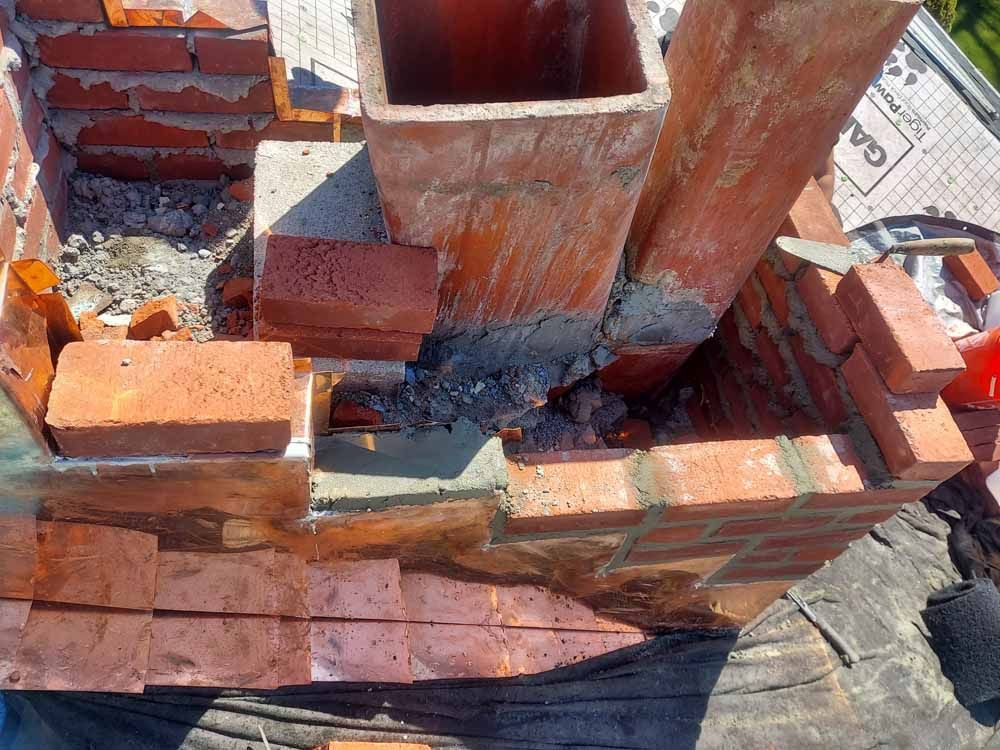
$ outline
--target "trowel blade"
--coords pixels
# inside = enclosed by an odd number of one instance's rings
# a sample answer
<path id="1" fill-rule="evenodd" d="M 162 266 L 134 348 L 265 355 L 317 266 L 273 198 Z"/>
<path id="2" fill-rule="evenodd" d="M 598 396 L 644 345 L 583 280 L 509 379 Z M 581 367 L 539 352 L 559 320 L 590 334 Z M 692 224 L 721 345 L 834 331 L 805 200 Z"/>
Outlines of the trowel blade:
<path id="1" fill-rule="evenodd" d="M 830 271 L 843 275 L 849 271 L 852 265 L 865 262 L 865 259 L 861 258 L 849 246 L 842 246 L 790 237 L 782 236 L 777 238 L 776 243 L 781 250 L 805 261 Z"/>

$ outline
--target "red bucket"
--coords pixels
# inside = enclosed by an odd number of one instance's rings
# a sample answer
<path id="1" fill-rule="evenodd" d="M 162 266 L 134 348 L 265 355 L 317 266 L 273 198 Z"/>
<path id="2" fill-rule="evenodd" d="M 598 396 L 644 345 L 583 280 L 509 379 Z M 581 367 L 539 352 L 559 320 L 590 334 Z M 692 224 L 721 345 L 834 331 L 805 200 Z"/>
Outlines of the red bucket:
<path id="1" fill-rule="evenodd" d="M 967 337 L 954 342 L 965 360 L 967 369 L 940 392 L 944 400 L 951 406 L 974 405 L 1000 405 L 1000 327 L 984 332 Z"/>

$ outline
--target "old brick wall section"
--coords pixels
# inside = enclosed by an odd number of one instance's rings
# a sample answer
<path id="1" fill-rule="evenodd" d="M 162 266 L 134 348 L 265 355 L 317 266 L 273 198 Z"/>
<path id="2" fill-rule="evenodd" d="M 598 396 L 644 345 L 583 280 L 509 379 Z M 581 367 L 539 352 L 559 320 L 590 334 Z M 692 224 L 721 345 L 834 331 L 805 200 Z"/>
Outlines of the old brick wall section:
<path id="1" fill-rule="evenodd" d="M 0 60 L 0 75 L 3 90 L 0 94 L 0 179 L 2 190 L 0 197 L 0 260 L 39 257 L 43 259 L 58 250 L 67 206 L 66 179 L 66 161 L 63 150 L 45 123 L 43 106 L 31 89 L 28 59 L 11 29 L 11 22 L 0 5 L 0 42 L 6 54 Z"/>
<path id="2" fill-rule="evenodd" d="M 47 107 L 49 119 L 60 142 L 76 156 L 80 169 L 127 179 L 214 179 L 224 173 L 235 179 L 250 176 L 254 150 L 260 139 L 332 139 L 332 126 L 312 123 L 284 123 L 277 121 L 268 65 L 269 44 L 267 27 L 238 31 L 165 28 L 117 28 L 106 25 L 99 0 L 52 4 L 21 1 L 17 5 L 24 43 L 30 53 L 33 90 Z"/>

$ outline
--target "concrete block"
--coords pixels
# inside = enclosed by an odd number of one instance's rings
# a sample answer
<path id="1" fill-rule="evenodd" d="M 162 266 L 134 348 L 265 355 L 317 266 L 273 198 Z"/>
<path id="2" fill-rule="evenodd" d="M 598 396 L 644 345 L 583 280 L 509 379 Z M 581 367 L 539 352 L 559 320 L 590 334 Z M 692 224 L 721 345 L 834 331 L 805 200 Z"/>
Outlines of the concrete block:
<path id="1" fill-rule="evenodd" d="M 315 510 L 342 510 L 383 509 L 398 505 L 424 504 L 457 499 L 490 497 L 507 486 L 507 469 L 500 439 L 484 436 L 474 424 L 464 420 L 447 427 L 411 429 L 395 432 L 340 434 L 317 438 L 312 487 L 312 503 Z"/>
<path id="2" fill-rule="evenodd" d="M 433 0 L 353 0 L 363 121 L 391 239 L 402 244 L 437 247 L 443 286 L 435 336 L 448 340 L 456 363 L 492 355 L 497 366 L 589 350 L 611 289 L 627 230 L 670 95 L 644 3 L 634 0 L 483 1 L 472 6 L 445 5 Z M 438 22 L 444 6 L 456 9 L 450 23 Z"/>

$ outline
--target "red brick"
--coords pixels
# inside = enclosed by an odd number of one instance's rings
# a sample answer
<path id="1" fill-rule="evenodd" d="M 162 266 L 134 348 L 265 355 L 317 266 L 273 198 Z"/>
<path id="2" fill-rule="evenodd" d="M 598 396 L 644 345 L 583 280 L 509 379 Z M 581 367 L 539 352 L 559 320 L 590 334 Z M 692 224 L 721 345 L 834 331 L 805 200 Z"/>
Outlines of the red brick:
<path id="1" fill-rule="evenodd" d="M 787 217 L 777 232 L 778 236 L 786 236 L 848 247 L 849 242 L 831 205 L 815 179 L 811 178 L 791 208 Z M 792 273 L 798 270 L 802 264 L 801 260 L 782 251 L 781 256 L 787 270 Z"/>
<path id="2" fill-rule="evenodd" d="M 921 499 L 934 487 L 929 483 L 927 487 L 923 487 L 899 489 L 881 489 L 850 493 L 837 493 L 833 494 L 817 493 L 811 496 L 802 506 L 802 510 L 827 510 L 861 508 L 873 506 L 899 505 Z"/>
<path id="3" fill-rule="evenodd" d="M 778 407 L 772 403 L 770 393 L 757 383 L 753 382 L 748 385 L 748 394 L 753 405 L 758 429 L 762 438 L 780 434 L 783 430 L 782 422 L 776 412 Z"/>
<path id="4" fill-rule="evenodd" d="M 253 279 L 249 277 L 234 277 L 225 281 L 222 290 L 222 300 L 225 305 L 233 307 L 249 307 L 252 301 L 253 295 Z"/>
<path id="5" fill-rule="evenodd" d="M 604 449 L 518 455 L 508 462 L 509 480 L 507 491 L 510 501 L 504 533 L 510 535 L 626 527 L 638 525 L 645 518 L 646 509 L 639 501 L 639 496 L 632 479 L 634 468 L 633 452 L 625 449 Z"/>
<path id="6" fill-rule="evenodd" d="M 128 109 L 129 105 L 127 92 L 117 91 L 108 83 L 99 83 L 85 88 L 77 78 L 63 74 L 57 71 L 53 77 L 53 84 L 46 94 L 48 104 L 52 107 L 81 110 L 96 109 Z"/>
<path id="7" fill-rule="evenodd" d="M 296 141 L 332 141 L 334 136 L 332 124 L 327 123 L 321 123 L 290 121 L 282 121 L 275 119 L 259 132 L 259 140 Z"/>
<path id="8" fill-rule="evenodd" d="M 739 521 L 725 523 L 713 534 L 713 538 L 744 537 L 759 535 L 785 535 L 818 529 L 829 524 L 834 520 L 836 516 L 817 516 L 794 519 L 770 519 Z"/>
<path id="9" fill-rule="evenodd" d="M 258 320 L 257 338 L 267 341 L 285 341 L 291 344 L 294 354 L 303 357 L 339 357 L 349 359 L 392 361 L 413 361 L 417 359 L 423 339 L 422 334 L 364 329 L 332 328 L 286 324 L 276 324 L 263 320 Z"/>
<path id="10" fill-rule="evenodd" d="M 762 323 L 762 316 L 763 302 L 759 293 L 752 282 L 756 275 L 751 274 L 746 283 L 739 289 L 737 297 L 740 308 L 751 327 L 756 329 L 761 327 Z"/>
<path id="11" fill-rule="evenodd" d="M 131 71 L 170 72 L 189 72 L 193 70 L 192 60 L 187 48 L 186 35 L 184 31 L 113 29 L 92 34 L 72 33 L 53 37 L 40 35 L 37 41 L 41 62 L 52 67 Z"/>
<path id="12" fill-rule="evenodd" d="M 785 537 L 770 537 L 761 541 L 757 548 L 761 550 L 768 550 L 786 548 L 845 545 L 865 535 L 868 531 L 855 529 L 833 531 L 826 533 L 810 535 L 800 535 Z"/>
<path id="13" fill-rule="evenodd" d="M 291 437 L 292 379 L 291 351 L 285 344 L 221 342 L 204 344 L 181 342 L 98 341 L 68 344 L 60 356 L 46 420 L 64 454 L 72 456 L 120 456 L 271 451 L 284 452 Z"/>
<path id="14" fill-rule="evenodd" d="M 972 460 L 968 447 L 942 399 L 936 394 L 895 394 L 889 391 L 868 356 L 864 346 L 859 343 L 852 356 L 840 367 L 851 394 L 882 452 L 889 469 L 895 476 L 904 479 L 944 480 L 955 474 Z"/>
<path id="15" fill-rule="evenodd" d="M 136 93 L 140 107 L 144 109 L 201 113 L 268 113 L 274 111 L 274 101 L 272 88 L 269 79 L 252 86 L 247 95 L 233 102 L 201 90 L 193 86 L 187 87 L 178 92 L 157 91 L 144 86 L 136 87 Z"/>
<path id="16" fill-rule="evenodd" d="M 847 545 L 827 545 L 823 546 L 810 547 L 792 551 L 790 560 L 797 562 L 812 562 L 821 563 L 835 559 L 847 549 Z"/>
<path id="17" fill-rule="evenodd" d="M 198 59 L 199 69 L 203 74 L 269 75 L 268 56 L 268 35 L 266 29 L 239 33 L 221 33 L 206 31 L 195 32 L 195 53 Z"/>
<path id="18" fill-rule="evenodd" d="M 777 388 L 775 394 L 786 406 L 790 406 L 789 399 L 781 388 L 790 382 L 790 377 L 787 366 L 778 346 L 767 329 L 762 328 L 757 331 L 755 338 L 758 354 L 773 383 Z"/>
<path id="19" fill-rule="evenodd" d="M 3 181 L 6 180 L 7 169 L 10 163 L 16 139 L 15 134 L 18 129 L 18 122 L 6 96 L 2 96 L 0 100 L 0 167 L 3 171 Z"/>
<path id="20" fill-rule="evenodd" d="M 842 277 L 838 274 L 810 265 L 805 269 L 796 282 L 796 288 L 810 317 L 825 345 L 831 352 L 842 354 L 849 352 L 857 341 L 857 335 L 840 306 L 835 295 L 837 287 Z"/>
<path id="21" fill-rule="evenodd" d="M 697 443 L 656 447 L 648 455 L 648 467 L 644 473 L 645 491 L 669 501 L 663 520 L 670 522 L 729 516 L 757 516 L 769 512 L 782 512 L 798 495 L 798 489 L 788 470 L 781 449 L 773 439 Z"/>
<path id="22" fill-rule="evenodd" d="M 901 267 L 891 261 L 854 266 L 837 287 L 837 299 L 890 390 L 896 394 L 938 392 L 965 369 L 964 361 L 934 313 L 923 299 L 912 280 Z"/>
<path id="23" fill-rule="evenodd" d="M 662 548 L 664 549 L 638 546 L 633 547 L 626 561 L 627 564 L 666 562 L 733 555 L 743 550 L 746 542 L 740 541 L 722 542 L 704 543 L 682 547 Z"/>
<path id="24" fill-rule="evenodd" d="M 258 301 L 261 318 L 273 323 L 370 329 L 422 333 L 430 331 L 433 326 L 437 307 L 437 255 L 433 249 L 403 246 L 272 235 L 268 239 L 267 257 L 258 290 Z"/>
<path id="25" fill-rule="evenodd" d="M 787 282 L 779 276 L 770 262 L 766 259 L 761 259 L 756 266 L 756 274 L 766 294 L 772 310 L 778 320 L 783 326 L 788 324 L 790 311 L 787 295 Z"/>
<path id="26" fill-rule="evenodd" d="M 717 583 L 734 582 L 749 582 L 779 580 L 796 580 L 805 578 L 823 567 L 823 562 L 798 562 L 794 563 L 784 563 L 755 566 L 738 565 L 725 568 L 720 574 L 713 578 L 713 582 Z"/>
<path id="27" fill-rule="evenodd" d="M 743 344 L 740 338 L 739 329 L 731 307 L 720 320 L 718 331 L 718 335 L 724 343 L 727 357 L 733 368 L 745 374 L 745 377 L 749 377 L 755 365 L 752 353 Z"/>
<path id="28" fill-rule="evenodd" d="M 216 180 L 222 175 L 227 175 L 238 180 L 244 178 L 252 171 L 248 164 L 228 164 L 213 156 L 191 153 L 174 153 L 172 154 L 155 156 L 153 162 L 156 174 L 160 180 L 190 179 L 195 180 Z"/>
<path id="29" fill-rule="evenodd" d="M 255 149 L 260 139 L 257 131 L 250 129 L 245 130 L 219 131 L 212 133 L 212 138 L 215 145 L 220 148 L 250 150 Z"/>
<path id="30" fill-rule="evenodd" d="M 790 336 L 788 340 L 813 401 L 828 428 L 832 431 L 838 430 L 848 416 L 834 369 L 818 362 L 806 349 L 803 339 L 798 336 Z"/>
<path id="31" fill-rule="evenodd" d="M 622 447 L 638 450 L 650 450 L 655 444 L 650 423 L 644 419 L 630 417 L 625 419 L 613 434 L 615 439 L 620 441 Z"/>
<path id="32" fill-rule="evenodd" d="M 352 401 L 340 401 L 335 406 L 331 416 L 330 426 L 334 428 L 375 426 L 382 423 L 382 414 L 377 410 L 363 406 Z"/>
<path id="33" fill-rule="evenodd" d="M 169 296 L 148 301 L 133 312 L 130 323 L 128 337 L 134 340 L 147 340 L 160 335 L 166 331 L 176 331 L 179 325 L 177 299 L 173 294 Z"/>
<path id="34" fill-rule="evenodd" d="M 703 524 L 696 525 L 671 525 L 653 529 L 636 541 L 641 544 L 668 544 L 690 542 L 696 541 L 704 536 L 708 526 Z"/>
<path id="35" fill-rule="evenodd" d="M 616 360 L 599 371 L 598 375 L 602 386 L 607 390 L 629 398 L 655 392 L 666 385 L 673 374 L 680 368 L 695 349 L 697 344 L 671 344 L 650 346 L 625 346 L 615 350 Z"/>
<path id="36" fill-rule="evenodd" d="M 232 198 L 241 202 L 250 202 L 253 198 L 253 179 L 249 178 L 241 181 L 234 182 L 229 185 L 229 191 Z"/>
<path id="37" fill-rule="evenodd" d="M 150 178 L 150 171 L 145 161 L 134 156 L 121 154 L 89 152 L 85 150 L 79 150 L 76 155 L 79 170 L 108 176 L 123 180 L 146 180 Z"/>
<path id="38" fill-rule="evenodd" d="M 826 435 L 797 437 L 791 441 L 797 452 L 809 475 L 809 480 L 815 493 L 830 494 L 860 492 L 864 490 L 864 467 L 847 435 Z"/>
<path id="39" fill-rule="evenodd" d="M 951 273 L 963 286 L 974 301 L 982 300 L 1000 287 L 1000 282 L 977 248 L 970 254 L 945 256 L 943 260 L 944 264 Z"/>
<path id="40" fill-rule="evenodd" d="M 199 130 L 188 130 L 150 121 L 141 116 L 127 115 L 111 115 L 96 120 L 94 124 L 81 130 L 77 142 L 81 145 L 116 145 L 170 148 L 181 147 L 208 147 L 207 132 Z"/>
<path id="41" fill-rule="evenodd" d="M 33 18 L 56 21 L 101 22 L 105 20 L 101 0 L 16 0 L 17 11 Z"/>
<path id="42" fill-rule="evenodd" d="M 43 192 L 39 190 L 34 193 L 24 226 L 24 242 L 21 249 L 21 255 L 25 258 L 39 258 L 45 240 L 49 217 L 49 213 L 46 200 Z"/>
<path id="43" fill-rule="evenodd" d="M 854 514 L 846 518 L 841 519 L 840 523 L 845 526 L 866 526 L 870 527 L 876 524 L 885 522 L 892 518 L 899 512 L 899 508 L 893 508 L 874 510 Z"/>
<path id="44" fill-rule="evenodd" d="M 774 563 L 786 561 L 790 554 L 790 550 L 773 550 L 765 552 L 752 552 L 741 555 L 738 560 L 739 563 L 753 564 L 764 563 Z"/>
<path id="45" fill-rule="evenodd" d="M 747 403 L 743 390 L 733 370 L 727 370 L 719 376 L 721 394 L 727 406 L 736 437 L 753 437 L 757 436 L 751 420 Z"/>
<path id="46" fill-rule="evenodd" d="M 12 210 L 5 202 L 0 202 L 0 260 L 11 260 L 13 257 L 16 241 L 17 222 Z"/>
<path id="47" fill-rule="evenodd" d="M 994 408 L 983 409 L 964 411 L 954 411 L 952 415 L 958 427 L 964 431 L 1000 425 L 1000 409 Z"/>
<path id="48" fill-rule="evenodd" d="M 1000 444 L 994 443 L 993 444 L 977 445 L 971 448 L 972 454 L 976 461 L 983 462 L 991 462 L 1000 460 Z"/>

